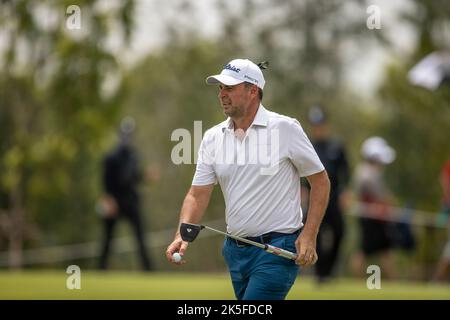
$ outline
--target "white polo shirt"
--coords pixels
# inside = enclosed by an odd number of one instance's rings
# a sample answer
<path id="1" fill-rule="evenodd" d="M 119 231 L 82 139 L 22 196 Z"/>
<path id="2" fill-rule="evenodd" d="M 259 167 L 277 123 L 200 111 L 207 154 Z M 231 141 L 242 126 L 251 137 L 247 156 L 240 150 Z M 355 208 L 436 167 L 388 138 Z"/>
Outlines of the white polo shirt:
<path id="1" fill-rule="evenodd" d="M 227 233 L 240 236 L 258 236 L 271 231 L 291 233 L 302 227 L 302 212 L 300 200 L 300 177 L 307 176 L 323 171 L 324 167 L 299 122 L 295 119 L 269 111 L 260 105 L 254 120 L 243 136 L 238 137 L 233 128 L 233 122 L 230 118 L 206 131 L 199 149 L 197 166 L 192 185 L 200 186 L 219 183 L 223 192 L 226 208 Z"/>

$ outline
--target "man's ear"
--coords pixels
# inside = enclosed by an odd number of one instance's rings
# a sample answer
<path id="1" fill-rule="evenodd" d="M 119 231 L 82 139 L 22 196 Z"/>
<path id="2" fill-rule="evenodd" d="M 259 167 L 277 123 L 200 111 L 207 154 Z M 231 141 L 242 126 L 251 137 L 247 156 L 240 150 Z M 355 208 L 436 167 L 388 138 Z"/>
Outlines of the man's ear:
<path id="1" fill-rule="evenodd" d="M 258 96 L 259 95 L 259 91 L 257 86 L 256 85 L 252 85 L 251 88 L 251 93 Z"/>

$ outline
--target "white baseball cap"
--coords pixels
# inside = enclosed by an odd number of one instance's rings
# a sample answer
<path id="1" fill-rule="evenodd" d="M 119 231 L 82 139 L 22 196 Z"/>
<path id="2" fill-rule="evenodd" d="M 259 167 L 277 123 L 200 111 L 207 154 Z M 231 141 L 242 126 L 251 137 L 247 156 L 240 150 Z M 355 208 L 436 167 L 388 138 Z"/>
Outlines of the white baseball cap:
<path id="1" fill-rule="evenodd" d="M 226 64 L 223 69 L 219 75 L 213 75 L 206 78 L 206 84 L 214 84 L 221 83 L 225 85 L 231 86 L 239 84 L 244 82 L 248 82 L 256 85 L 263 90 L 265 84 L 265 80 L 263 74 L 261 70 L 256 64 L 251 61 L 247 59 L 235 59 Z"/>
<path id="2" fill-rule="evenodd" d="M 383 164 L 390 164 L 395 160 L 396 154 L 395 150 L 388 145 L 386 141 L 383 138 L 376 136 L 371 137 L 364 141 L 361 148 L 361 153 L 364 158 L 368 160 L 373 160 L 379 162 Z"/>

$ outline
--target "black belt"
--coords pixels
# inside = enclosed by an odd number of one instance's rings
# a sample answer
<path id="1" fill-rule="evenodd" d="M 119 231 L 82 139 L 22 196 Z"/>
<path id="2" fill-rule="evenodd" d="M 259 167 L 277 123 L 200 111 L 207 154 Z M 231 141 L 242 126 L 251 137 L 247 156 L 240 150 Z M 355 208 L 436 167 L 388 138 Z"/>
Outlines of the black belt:
<path id="1" fill-rule="evenodd" d="M 264 244 L 270 243 L 272 239 L 275 239 L 280 237 L 287 236 L 295 234 L 299 234 L 300 230 L 298 230 L 292 233 L 291 233 L 269 232 L 260 236 L 252 237 L 244 237 L 244 239 L 251 240 L 251 241 L 259 243 Z M 247 246 L 251 246 L 250 244 L 237 240 L 231 238 L 227 238 L 230 240 L 235 243 L 240 247 Z"/>

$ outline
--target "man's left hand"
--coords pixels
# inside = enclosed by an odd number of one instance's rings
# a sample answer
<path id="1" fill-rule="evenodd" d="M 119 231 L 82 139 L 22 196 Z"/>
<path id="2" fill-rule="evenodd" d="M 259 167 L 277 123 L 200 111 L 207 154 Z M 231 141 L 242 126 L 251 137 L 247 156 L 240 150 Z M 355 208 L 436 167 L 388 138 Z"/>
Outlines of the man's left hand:
<path id="1" fill-rule="evenodd" d="M 298 256 L 296 260 L 296 264 L 306 267 L 314 265 L 318 261 L 318 256 L 316 250 L 316 237 L 309 236 L 302 233 L 297 239 L 295 243 L 296 244 L 297 254 Z"/>

